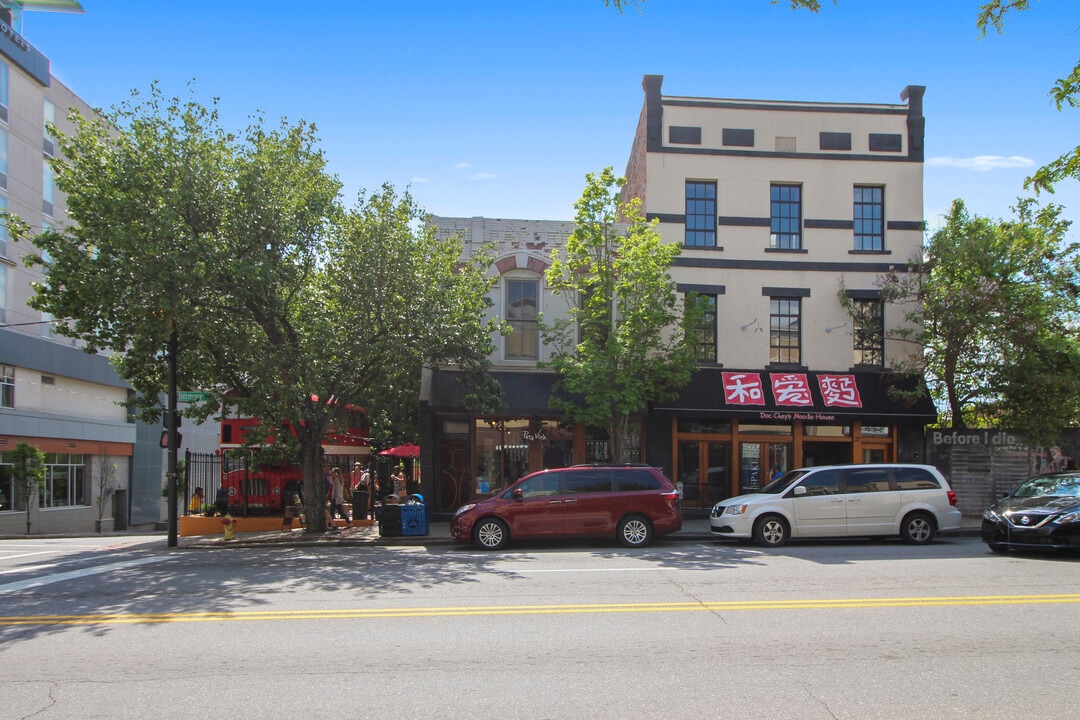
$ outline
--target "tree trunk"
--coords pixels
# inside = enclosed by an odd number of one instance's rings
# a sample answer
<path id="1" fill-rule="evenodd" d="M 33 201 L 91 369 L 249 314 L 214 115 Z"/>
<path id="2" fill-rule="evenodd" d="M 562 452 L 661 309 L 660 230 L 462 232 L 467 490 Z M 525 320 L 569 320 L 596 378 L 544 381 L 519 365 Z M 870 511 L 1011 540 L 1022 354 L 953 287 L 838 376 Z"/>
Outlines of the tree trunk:
<path id="1" fill-rule="evenodd" d="M 304 501 L 306 520 L 306 533 L 321 533 L 327 530 L 325 521 L 326 515 L 325 511 L 327 498 L 323 468 L 321 437 L 313 439 L 309 437 L 309 433 L 301 433 L 300 461 L 304 493 Z"/>

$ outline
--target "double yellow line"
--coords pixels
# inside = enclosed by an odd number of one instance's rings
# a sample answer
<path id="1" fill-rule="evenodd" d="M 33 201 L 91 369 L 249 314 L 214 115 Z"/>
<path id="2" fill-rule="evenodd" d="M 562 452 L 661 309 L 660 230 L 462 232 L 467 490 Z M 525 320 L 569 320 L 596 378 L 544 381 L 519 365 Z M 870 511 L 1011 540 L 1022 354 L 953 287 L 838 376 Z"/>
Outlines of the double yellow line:
<path id="1" fill-rule="evenodd" d="M 67 615 L 0 616 L 0 626 L 133 624 L 191 622 L 330 620 L 351 619 L 563 614 L 718 612 L 785 610 L 811 610 L 1009 605 L 1070 604 L 1080 603 L 1080 593 L 1068 594 L 922 597 L 902 598 L 821 599 L 662 603 L 440 607 L 430 608 L 366 608 L 331 610 L 257 611 L 234 611 L 171 613 L 132 613 Z"/>

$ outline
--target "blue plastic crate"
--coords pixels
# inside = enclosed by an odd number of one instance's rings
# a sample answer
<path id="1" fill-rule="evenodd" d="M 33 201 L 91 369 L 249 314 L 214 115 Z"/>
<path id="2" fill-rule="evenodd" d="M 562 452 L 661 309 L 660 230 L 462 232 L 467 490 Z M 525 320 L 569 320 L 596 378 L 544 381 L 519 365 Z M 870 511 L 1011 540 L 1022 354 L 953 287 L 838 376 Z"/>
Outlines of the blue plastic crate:
<path id="1" fill-rule="evenodd" d="M 407 504 L 400 506 L 401 516 L 401 534 L 404 536 L 414 536 L 427 535 L 429 531 L 426 509 L 426 506 L 418 504 L 412 505 Z"/>

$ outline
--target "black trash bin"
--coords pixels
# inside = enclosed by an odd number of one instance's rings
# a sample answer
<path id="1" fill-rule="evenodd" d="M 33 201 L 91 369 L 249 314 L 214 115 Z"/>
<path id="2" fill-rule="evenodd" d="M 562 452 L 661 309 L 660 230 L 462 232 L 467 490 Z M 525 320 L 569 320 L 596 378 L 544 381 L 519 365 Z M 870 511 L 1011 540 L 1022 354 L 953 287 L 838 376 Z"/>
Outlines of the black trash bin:
<path id="1" fill-rule="evenodd" d="M 378 513 L 379 531 L 380 536 L 387 537 L 398 537 L 402 535 L 402 506 L 397 504 L 389 504 L 385 503 L 380 506 Z"/>
<path id="2" fill-rule="evenodd" d="M 359 520 L 366 520 L 369 516 L 369 498 L 368 491 L 359 485 L 353 492 L 351 497 L 352 507 L 352 518 L 354 521 Z"/>

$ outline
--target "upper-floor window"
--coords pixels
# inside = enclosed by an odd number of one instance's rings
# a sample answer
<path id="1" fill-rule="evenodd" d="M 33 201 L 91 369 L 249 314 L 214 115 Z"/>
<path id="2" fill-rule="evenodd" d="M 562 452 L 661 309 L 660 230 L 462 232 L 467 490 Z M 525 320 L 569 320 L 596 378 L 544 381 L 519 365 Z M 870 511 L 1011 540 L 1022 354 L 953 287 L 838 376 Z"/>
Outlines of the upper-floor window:
<path id="1" fill-rule="evenodd" d="M 7 408 L 14 408 L 15 384 L 15 368 L 7 365 L 0 365 L 0 407 Z"/>
<path id="2" fill-rule="evenodd" d="M 715 362 L 717 358 L 717 295 L 700 295 L 700 299 L 704 302 L 704 312 L 699 325 L 686 328 L 687 337 L 695 348 L 695 358 L 701 362 Z"/>
<path id="3" fill-rule="evenodd" d="M 884 303 L 880 300 L 854 300 L 853 329 L 854 361 L 855 365 L 884 366 Z"/>
<path id="4" fill-rule="evenodd" d="M 0 189 L 8 189 L 8 134 L 7 130 L 0 128 Z"/>
<path id="5" fill-rule="evenodd" d="M 43 132 L 43 152 L 50 157 L 54 155 L 55 151 L 54 139 L 50 134 L 48 127 L 49 124 L 55 124 L 56 106 L 50 101 L 45 98 L 43 106 L 44 123 Z"/>
<path id="6" fill-rule="evenodd" d="M 7 320 L 6 312 L 7 302 L 7 264 L 0 262 L 0 323 L 5 323 Z"/>
<path id="7" fill-rule="evenodd" d="M 771 189 L 770 205 L 771 225 L 770 247 L 781 249 L 801 249 L 801 186 L 786 184 L 772 184 Z"/>
<path id="8" fill-rule="evenodd" d="M 879 186 L 855 186 L 853 200 L 854 240 L 854 249 L 858 251 L 884 251 L 884 188 Z"/>
<path id="9" fill-rule="evenodd" d="M 9 70 L 6 63 L 0 62 L 0 121 L 8 122 L 9 90 Z"/>
<path id="10" fill-rule="evenodd" d="M 797 364 L 801 363 L 801 300 L 797 298 L 771 298 L 770 303 L 770 363 Z"/>
<path id="11" fill-rule="evenodd" d="M 8 232 L 7 221 L 0 217 L 0 258 L 6 257 L 6 246 L 8 239 Z M 8 198 L 4 195 L 0 195 L 0 210 L 6 211 L 8 208 Z"/>
<path id="12" fill-rule="evenodd" d="M 54 173 L 47 160 L 43 161 L 42 207 L 44 214 L 50 217 L 54 216 L 55 184 Z"/>
<path id="13" fill-rule="evenodd" d="M 539 281 L 531 279 L 506 279 L 506 299 L 505 316 L 512 329 L 511 334 L 505 337 L 506 359 L 539 359 L 539 332 L 538 323 L 539 301 Z"/>
<path id="14" fill-rule="evenodd" d="M 707 182 L 687 181 L 685 185 L 685 235 L 684 244 L 688 246 L 707 247 L 716 247 L 716 182 Z"/>

